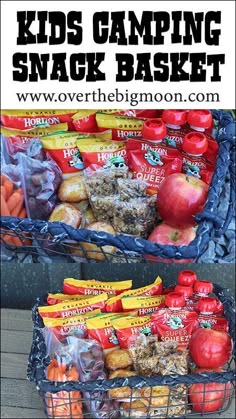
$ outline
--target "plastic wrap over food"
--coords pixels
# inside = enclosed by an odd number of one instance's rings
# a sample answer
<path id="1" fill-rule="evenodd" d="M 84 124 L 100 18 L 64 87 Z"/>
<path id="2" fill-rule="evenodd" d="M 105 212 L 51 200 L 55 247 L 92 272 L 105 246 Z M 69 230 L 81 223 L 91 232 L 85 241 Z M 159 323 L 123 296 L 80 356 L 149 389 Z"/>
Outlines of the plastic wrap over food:
<path id="1" fill-rule="evenodd" d="M 124 233 L 145 238 L 147 237 L 154 227 L 156 216 L 156 196 L 140 198 L 133 198 L 128 201 L 114 201 L 114 212 L 113 225 L 115 230 L 120 233 Z"/>
<path id="2" fill-rule="evenodd" d="M 106 374 L 104 368 L 104 359 L 103 350 L 99 343 L 94 340 L 78 339 L 78 364 L 80 381 L 84 382 L 92 380 L 106 379 Z M 117 412 L 118 405 L 113 401 L 109 399 L 105 391 L 96 391 L 92 392 L 84 392 L 83 395 L 85 399 L 85 404 L 94 419 L 110 418 L 114 418 L 114 419 L 118 417 L 118 410 Z"/>

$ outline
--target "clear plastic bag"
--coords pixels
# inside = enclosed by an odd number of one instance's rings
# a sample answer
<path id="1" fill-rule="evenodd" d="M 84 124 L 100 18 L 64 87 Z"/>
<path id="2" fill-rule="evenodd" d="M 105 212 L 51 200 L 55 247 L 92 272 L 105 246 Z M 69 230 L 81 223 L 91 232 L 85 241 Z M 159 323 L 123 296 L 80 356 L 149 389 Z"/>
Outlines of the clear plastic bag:
<path id="1" fill-rule="evenodd" d="M 36 219 L 47 220 L 57 202 L 57 196 L 56 192 L 61 182 L 61 171 L 55 162 L 47 157 L 47 160 L 41 161 L 23 154 L 24 153 L 19 153 L 19 162 L 22 185 L 25 199 L 27 214 L 29 218 Z"/>
<path id="2" fill-rule="evenodd" d="M 120 200 L 125 201 L 127 201 L 134 198 L 145 197 L 146 195 L 147 184 L 143 181 L 138 179 L 118 179 L 117 181 L 118 187 L 118 191 L 120 198 Z"/>
<path id="3" fill-rule="evenodd" d="M 90 380 L 105 379 L 106 375 L 104 368 L 104 359 L 103 350 L 99 343 L 94 340 L 78 339 L 78 360 L 80 381 L 83 382 Z M 114 401 L 109 399 L 107 393 L 103 391 L 96 391 L 91 393 L 85 392 L 83 395 L 85 399 L 85 404 L 91 415 L 94 419 L 109 418 L 114 418 L 114 419 L 118 417 L 118 404 Z"/>
<path id="4" fill-rule="evenodd" d="M 154 227 L 156 218 L 156 199 L 155 195 L 152 196 L 148 196 L 144 198 L 134 198 L 127 201 L 118 201 L 118 200 L 114 202 L 114 211 L 113 226 L 117 233 L 118 232 L 146 238 Z"/>

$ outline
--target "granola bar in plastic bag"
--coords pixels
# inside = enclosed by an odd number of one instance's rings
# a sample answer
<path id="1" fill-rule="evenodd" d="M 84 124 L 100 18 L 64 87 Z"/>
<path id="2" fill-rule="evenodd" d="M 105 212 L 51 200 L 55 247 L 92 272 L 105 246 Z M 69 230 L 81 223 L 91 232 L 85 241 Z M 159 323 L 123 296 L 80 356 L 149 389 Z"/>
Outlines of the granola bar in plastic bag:
<path id="1" fill-rule="evenodd" d="M 118 201 L 118 200 L 114 202 L 114 212 L 113 225 L 114 229 L 118 232 L 146 238 L 154 227 L 156 218 L 156 198 L 154 194 L 153 196 L 147 197 L 134 198 L 127 201 Z"/>

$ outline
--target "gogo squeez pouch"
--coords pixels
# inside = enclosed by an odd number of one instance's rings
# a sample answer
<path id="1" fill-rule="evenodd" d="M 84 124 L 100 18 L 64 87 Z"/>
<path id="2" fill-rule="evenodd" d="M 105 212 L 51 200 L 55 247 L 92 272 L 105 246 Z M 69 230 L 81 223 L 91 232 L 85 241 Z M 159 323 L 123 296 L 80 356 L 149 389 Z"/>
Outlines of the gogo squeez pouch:
<path id="1" fill-rule="evenodd" d="M 148 186 L 147 191 L 150 194 L 154 194 L 158 193 L 159 187 L 160 185 L 167 176 L 173 173 L 181 173 L 182 165 L 182 157 L 180 151 L 175 148 L 168 147 L 162 144 L 155 144 L 144 140 L 128 139 L 126 146 L 127 156 L 129 168 L 133 171 L 134 178 L 140 179 L 146 182 Z"/>

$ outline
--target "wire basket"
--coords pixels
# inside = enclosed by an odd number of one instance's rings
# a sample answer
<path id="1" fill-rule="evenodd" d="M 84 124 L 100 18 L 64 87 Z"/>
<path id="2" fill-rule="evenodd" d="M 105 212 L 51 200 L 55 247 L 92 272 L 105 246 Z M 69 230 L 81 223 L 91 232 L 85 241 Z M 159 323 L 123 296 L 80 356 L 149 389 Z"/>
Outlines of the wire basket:
<path id="1" fill-rule="evenodd" d="M 218 406 L 217 413 L 222 413 L 228 409 L 235 395 L 235 379 L 236 375 L 235 366 L 235 301 L 230 295 L 228 290 L 214 283 L 214 293 L 224 305 L 224 314 L 229 322 L 229 331 L 234 343 L 233 355 L 226 367 L 224 372 L 206 372 L 195 374 L 191 373 L 183 375 L 179 374 L 148 376 L 134 376 L 123 378 L 106 379 L 83 382 L 76 381 L 54 382 L 46 379 L 45 370 L 50 361 L 47 355 L 46 345 L 42 334 L 43 322 L 38 313 L 38 306 L 44 302 L 45 298 L 38 298 L 32 312 L 32 316 L 34 324 L 33 341 L 28 366 L 28 380 L 34 381 L 43 399 L 46 414 L 48 418 L 56 419 L 69 418 L 88 418 L 92 419 L 99 418 L 125 418 L 130 419 L 138 417 L 144 419 L 178 417 L 178 418 L 203 416 L 209 413 L 205 401 L 209 399 L 211 387 L 210 383 L 216 383 L 221 384 L 218 390 Z M 203 392 L 204 399 L 200 402 L 192 397 Z M 200 382 L 203 388 L 197 389 L 192 386 Z M 116 397 L 122 398 L 122 402 L 118 401 Z M 216 414 L 215 410 L 212 415 Z"/>
<path id="2" fill-rule="evenodd" d="M 154 244 L 144 239 L 122 234 L 114 235 L 103 232 L 96 232 L 86 229 L 75 229 L 61 222 L 50 222 L 9 217 L 1 217 L 0 223 L 2 248 L 2 260 L 10 261 L 18 257 L 23 262 L 28 256 L 32 257 L 31 262 L 48 262 L 55 261 L 78 262 L 82 261 L 91 262 L 105 261 L 118 262 L 147 262 L 146 255 L 151 255 L 163 259 L 167 259 L 171 261 L 183 259 L 197 262 L 199 258 L 207 248 L 210 240 L 225 233 L 234 214 L 235 196 L 235 123 L 231 114 L 223 111 L 211 111 L 218 124 L 216 136 L 219 146 L 219 150 L 215 170 L 209 190 L 207 200 L 203 211 L 196 215 L 197 226 L 196 237 L 188 246 L 160 245 Z M 219 207 L 222 199 L 221 194 L 226 181 L 230 183 L 230 195 L 224 219 L 219 213 Z M 5 234 L 19 237 L 23 246 L 16 246 L 8 245 L 4 239 Z M 81 246 L 80 242 L 89 244 L 90 248 L 86 251 L 85 246 Z M 29 240 L 29 234 L 31 239 L 31 244 L 26 246 L 24 241 Z M 97 246 L 91 249 L 91 243 Z"/>

